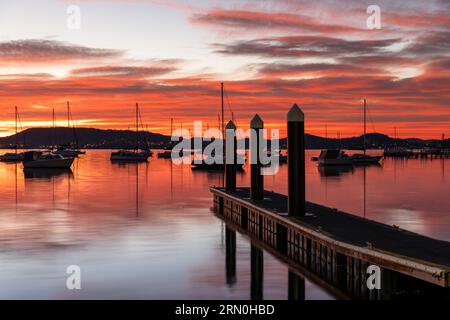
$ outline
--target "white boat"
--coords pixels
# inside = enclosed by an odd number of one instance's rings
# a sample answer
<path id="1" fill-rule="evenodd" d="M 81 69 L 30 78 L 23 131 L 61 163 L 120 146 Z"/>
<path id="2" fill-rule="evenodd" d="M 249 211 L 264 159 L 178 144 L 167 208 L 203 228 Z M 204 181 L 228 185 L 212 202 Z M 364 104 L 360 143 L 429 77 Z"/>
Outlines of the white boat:
<path id="1" fill-rule="evenodd" d="M 32 168 L 53 168 L 66 169 L 70 168 L 74 160 L 74 158 L 63 157 L 63 156 L 59 154 L 55 154 L 50 152 L 46 153 L 38 151 L 30 151 L 25 153 L 23 163 L 25 169 Z"/>
<path id="2" fill-rule="evenodd" d="M 334 150 L 322 150 L 318 159 L 318 161 L 319 165 L 328 166 L 335 166 L 352 165 L 353 163 L 352 159 L 344 152 L 338 149 Z"/>
<path id="3" fill-rule="evenodd" d="M 19 118 L 18 109 L 16 105 L 15 108 L 15 152 L 11 153 L 6 153 L 2 155 L 0 155 L 0 161 L 9 162 L 19 162 L 23 161 L 24 157 L 23 153 L 18 152 L 18 122 Z"/>

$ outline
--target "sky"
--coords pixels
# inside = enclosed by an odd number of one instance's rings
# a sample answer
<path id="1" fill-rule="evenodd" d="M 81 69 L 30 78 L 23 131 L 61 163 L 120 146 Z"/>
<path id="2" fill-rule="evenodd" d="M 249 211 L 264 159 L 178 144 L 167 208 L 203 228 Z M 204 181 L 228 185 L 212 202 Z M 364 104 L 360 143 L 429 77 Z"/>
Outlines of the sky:
<path id="1" fill-rule="evenodd" d="M 439 139 L 444 132 L 450 138 L 450 0 L 415 1 L 303 0 L 89 0 L 72 0 L 10 1 L 0 0 L 0 137 L 14 133 L 14 106 L 18 106 L 22 128 L 50 126 L 54 108 L 58 125 L 66 125 L 66 101 L 70 101 L 73 117 L 77 125 L 83 127 L 126 129 L 133 124 L 135 103 L 139 102 L 143 121 L 150 131 L 169 134 L 171 117 L 177 127 L 190 128 L 195 120 L 202 120 L 205 127 L 217 127 L 220 110 L 220 82 L 225 84 L 225 120 L 231 119 L 231 112 L 239 127 L 246 128 L 254 114 L 260 114 L 268 128 L 277 128 L 285 136 L 285 114 L 295 102 L 306 114 L 306 132 L 323 136 L 354 136 L 363 134 L 363 98 L 368 102 L 368 132 L 379 132 L 402 138 L 414 137 Z M 370 4 L 380 8 L 380 29 L 368 28 L 367 21 L 374 11 L 366 12 Z"/>

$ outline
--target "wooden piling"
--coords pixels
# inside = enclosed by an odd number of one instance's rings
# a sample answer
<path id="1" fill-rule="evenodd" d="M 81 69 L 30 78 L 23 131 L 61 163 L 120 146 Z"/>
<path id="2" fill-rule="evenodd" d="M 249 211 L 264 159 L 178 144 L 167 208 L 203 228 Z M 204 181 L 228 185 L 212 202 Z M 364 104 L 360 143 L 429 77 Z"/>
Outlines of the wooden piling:
<path id="1" fill-rule="evenodd" d="M 263 257 L 263 251 L 252 244 L 251 247 L 251 300 L 263 300 L 263 275 L 264 271 L 263 264 L 264 266 Z"/>
<path id="2" fill-rule="evenodd" d="M 233 121 L 229 121 L 226 127 L 226 148 L 225 183 L 226 191 L 231 192 L 236 192 L 236 175 L 237 153 L 237 144 L 236 131 L 236 127 Z"/>
<path id="3" fill-rule="evenodd" d="M 233 285 L 236 281 L 236 231 L 226 227 L 225 237 L 226 247 L 226 281 L 229 286 Z"/>
<path id="4" fill-rule="evenodd" d="M 294 273 L 293 271 L 289 270 L 288 277 L 288 300 L 305 300 L 305 282 L 304 278 L 301 277 Z"/>
<path id="5" fill-rule="evenodd" d="M 260 116 L 257 113 L 253 118 L 250 123 L 250 127 L 254 132 L 250 142 L 251 144 L 251 157 L 256 157 L 256 159 L 251 158 L 251 199 L 256 200 L 263 200 L 264 184 L 264 177 L 261 173 L 262 165 L 260 159 L 260 134 L 264 127 L 264 123 Z"/>
<path id="6" fill-rule="evenodd" d="M 292 216 L 305 217 L 305 173 L 305 153 L 304 130 L 304 115 L 301 109 L 295 104 L 287 114 L 288 140 L 287 138 L 288 154 L 288 215 Z"/>

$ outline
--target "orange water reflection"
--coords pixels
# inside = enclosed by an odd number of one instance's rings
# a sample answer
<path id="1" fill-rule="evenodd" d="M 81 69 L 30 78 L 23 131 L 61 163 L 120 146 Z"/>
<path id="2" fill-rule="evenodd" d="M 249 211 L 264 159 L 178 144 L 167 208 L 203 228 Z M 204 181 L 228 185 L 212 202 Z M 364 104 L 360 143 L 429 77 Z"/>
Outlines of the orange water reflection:
<path id="1" fill-rule="evenodd" d="M 211 198 L 208 188 L 212 185 L 222 185 L 222 173 L 192 171 L 189 166 L 175 166 L 168 160 L 152 158 L 150 163 L 121 165 L 110 163 L 108 151 L 89 151 L 86 155 L 76 160 L 71 171 L 51 171 L 23 172 L 22 165 L 0 163 L 0 258 L 2 262 L 0 273 L 0 298 L 134 298 L 247 299 L 250 295 L 250 246 L 247 240 L 239 236 L 237 240 L 237 281 L 233 286 L 226 285 L 224 227 L 210 212 Z M 314 162 L 307 161 L 307 196 L 310 200 L 441 239 L 450 240 L 450 207 L 448 174 L 449 160 L 386 160 L 382 167 L 319 169 Z M 264 298 L 283 299 L 287 297 L 287 267 L 265 253 Z M 73 263 L 81 266 L 83 278 L 81 291 L 69 291 L 65 289 L 65 268 Z M 265 181 L 266 189 L 287 193 L 287 166 L 282 166 L 277 176 L 267 177 Z M 306 281 L 306 298 L 331 298 L 325 291 Z M 248 185 L 249 173 L 238 173 L 238 185 Z M 318 152 L 310 151 L 307 159 Z"/>

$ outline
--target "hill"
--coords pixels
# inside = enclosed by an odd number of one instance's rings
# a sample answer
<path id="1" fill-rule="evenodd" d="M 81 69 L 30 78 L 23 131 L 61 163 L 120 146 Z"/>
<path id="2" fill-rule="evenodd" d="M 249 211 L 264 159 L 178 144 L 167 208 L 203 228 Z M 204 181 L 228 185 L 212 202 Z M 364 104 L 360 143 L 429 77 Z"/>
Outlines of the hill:
<path id="1" fill-rule="evenodd" d="M 29 128 L 17 134 L 17 138 L 18 144 L 27 148 L 39 148 L 57 144 L 75 143 L 77 140 L 79 148 L 105 149 L 128 148 L 134 148 L 136 145 L 136 132 L 127 130 L 104 130 L 92 128 L 77 128 L 75 132 L 70 128 Z M 415 138 L 405 139 L 394 139 L 386 135 L 378 133 L 366 134 L 366 145 L 368 149 L 378 149 L 394 145 L 411 148 L 434 147 L 442 147 L 442 140 L 424 140 Z M 305 141 L 307 149 L 343 148 L 341 149 L 361 149 L 363 146 L 363 136 L 338 139 L 329 138 L 327 139 L 316 135 L 305 134 Z M 152 148 L 162 148 L 168 146 L 171 137 L 151 132 L 139 132 L 141 147 L 148 144 Z M 14 135 L 6 137 L 0 138 L 0 148 L 9 148 L 15 145 L 16 137 Z M 286 147 L 286 137 L 280 140 L 280 147 Z M 450 139 L 444 140 L 444 147 L 450 147 Z"/>

